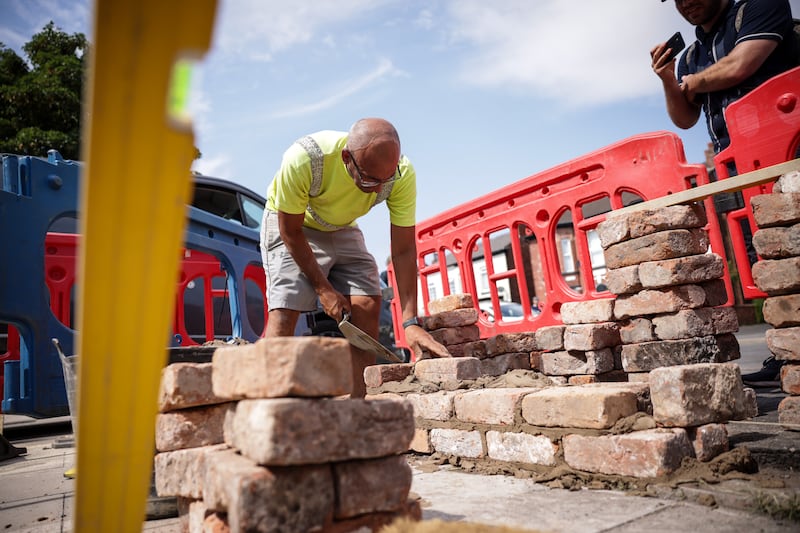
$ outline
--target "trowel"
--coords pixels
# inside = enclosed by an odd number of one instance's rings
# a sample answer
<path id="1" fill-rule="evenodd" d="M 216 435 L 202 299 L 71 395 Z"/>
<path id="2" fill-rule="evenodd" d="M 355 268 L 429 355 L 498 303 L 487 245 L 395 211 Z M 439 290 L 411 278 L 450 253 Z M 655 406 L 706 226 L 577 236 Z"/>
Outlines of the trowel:
<path id="1" fill-rule="evenodd" d="M 349 321 L 350 317 L 349 313 L 344 313 L 342 320 L 337 324 L 340 330 L 351 344 L 356 347 L 363 350 L 374 353 L 392 362 L 399 363 L 404 362 L 393 352 L 359 328 L 354 325 Z"/>

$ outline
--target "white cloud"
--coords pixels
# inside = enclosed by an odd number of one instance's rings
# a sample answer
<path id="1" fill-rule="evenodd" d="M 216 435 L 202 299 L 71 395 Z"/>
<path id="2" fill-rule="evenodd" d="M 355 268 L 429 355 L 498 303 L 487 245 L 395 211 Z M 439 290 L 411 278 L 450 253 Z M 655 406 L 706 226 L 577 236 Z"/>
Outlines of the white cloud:
<path id="1" fill-rule="evenodd" d="M 452 38 L 457 42 L 466 42 L 474 46 L 474 54 L 468 54 L 461 73 L 466 82 L 486 86 L 499 86 L 536 91 L 546 97 L 556 98 L 570 107 L 575 107 L 619 101 L 652 93 L 660 88 L 650 69 L 649 51 L 652 46 L 666 39 L 682 21 L 672 5 L 649 0 L 607 0 L 600 2 L 583 2 L 578 9 L 572 0 L 503 1 L 461 0 L 450 4 Z"/>
<path id="2" fill-rule="evenodd" d="M 223 154 L 208 158 L 204 155 L 199 159 L 193 161 L 191 169 L 204 175 L 211 176 L 229 176 L 233 175 L 231 162 L 231 158 L 227 154 Z"/>

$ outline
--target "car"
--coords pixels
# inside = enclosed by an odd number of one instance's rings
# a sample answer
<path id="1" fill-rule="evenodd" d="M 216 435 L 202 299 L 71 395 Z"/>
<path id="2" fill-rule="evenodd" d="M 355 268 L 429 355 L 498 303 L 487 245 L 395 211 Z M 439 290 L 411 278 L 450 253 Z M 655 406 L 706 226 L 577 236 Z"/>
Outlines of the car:
<path id="1" fill-rule="evenodd" d="M 510 322 L 521 321 L 524 317 L 524 310 L 522 305 L 516 302 L 507 302 L 501 301 L 499 304 L 503 322 Z M 490 322 L 494 322 L 494 311 L 491 302 L 480 302 L 480 309 Z"/>

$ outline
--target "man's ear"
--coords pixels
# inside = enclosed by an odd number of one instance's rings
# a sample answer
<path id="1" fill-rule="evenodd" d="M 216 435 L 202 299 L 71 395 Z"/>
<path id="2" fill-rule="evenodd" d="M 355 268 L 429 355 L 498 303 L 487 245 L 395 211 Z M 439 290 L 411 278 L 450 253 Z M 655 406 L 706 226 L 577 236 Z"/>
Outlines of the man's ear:
<path id="1" fill-rule="evenodd" d="M 350 151 L 346 148 L 344 148 L 341 153 L 341 157 L 344 164 L 348 164 L 349 163 L 351 159 L 351 155 Z"/>

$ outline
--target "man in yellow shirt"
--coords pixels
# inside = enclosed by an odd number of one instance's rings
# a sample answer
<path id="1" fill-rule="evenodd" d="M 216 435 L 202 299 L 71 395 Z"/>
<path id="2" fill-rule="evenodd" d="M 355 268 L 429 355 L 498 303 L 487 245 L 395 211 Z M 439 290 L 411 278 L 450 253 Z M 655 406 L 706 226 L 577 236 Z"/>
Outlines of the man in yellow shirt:
<path id="1" fill-rule="evenodd" d="M 261 251 L 267 278 L 267 295 L 269 314 L 266 337 L 292 336 L 301 312 L 315 310 L 318 298 L 325 313 L 338 320 L 346 313 L 350 314 L 352 323 L 374 337 L 378 336 L 381 294 L 377 264 L 366 248 L 363 236 L 355 221 L 384 200 L 390 212 L 391 252 L 407 342 L 418 356 L 450 357 L 447 349 L 431 337 L 417 322 L 417 275 L 415 231 L 416 175 L 409 159 L 401 154 L 399 136 L 391 123 L 381 118 L 366 118 L 356 122 L 348 132 L 322 131 L 298 139 L 284 154 L 281 166 L 270 184 L 261 232 Z M 364 397 L 363 368 L 375 362 L 375 355 L 351 346 L 354 384 L 352 397 Z"/>

